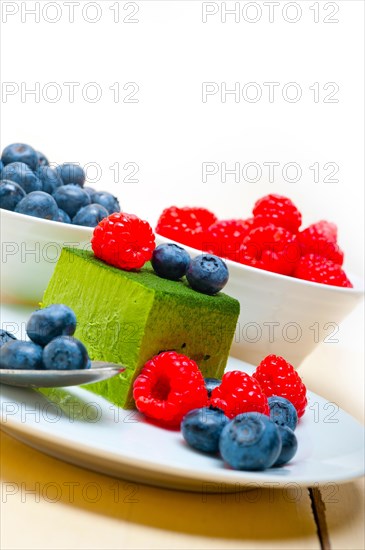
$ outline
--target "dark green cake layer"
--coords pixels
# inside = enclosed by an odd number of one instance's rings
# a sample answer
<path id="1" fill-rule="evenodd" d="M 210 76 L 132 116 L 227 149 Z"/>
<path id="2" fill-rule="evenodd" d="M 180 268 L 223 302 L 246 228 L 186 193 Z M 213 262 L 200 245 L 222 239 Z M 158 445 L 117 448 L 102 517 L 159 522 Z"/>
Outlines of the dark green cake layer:
<path id="1" fill-rule="evenodd" d="M 115 362 L 126 366 L 126 371 L 112 379 L 86 386 L 92 391 L 123 407 L 132 405 L 132 384 L 145 362 L 163 350 L 175 350 L 188 356 L 197 362 L 204 376 L 221 378 L 227 361 L 239 313 L 239 302 L 223 293 L 210 296 L 192 290 L 185 281 L 172 281 L 160 278 L 154 272 L 150 264 L 135 272 L 128 272 L 113 267 L 96 258 L 92 252 L 64 248 L 43 298 L 43 307 L 60 302 L 75 310 L 78 324 L 75 336 L 85 343 L 91 359 Z"/>

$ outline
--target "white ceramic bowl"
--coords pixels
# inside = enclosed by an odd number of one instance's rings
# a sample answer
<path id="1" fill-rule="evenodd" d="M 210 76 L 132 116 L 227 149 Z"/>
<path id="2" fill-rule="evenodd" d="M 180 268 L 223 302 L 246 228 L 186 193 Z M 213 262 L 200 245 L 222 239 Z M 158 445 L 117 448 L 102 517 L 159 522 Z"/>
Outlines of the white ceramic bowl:
<path id="1" fill-rule="evenodd" d="M 354 288 L 343 288 L 310 282 L 246 266 L 230 260 L 225 260 L 230 273 L 229 280 L 223 291 L 237 299 L 240 303 L 241 310 L 231 351 L 232 355 L 256 366 L 268 354 L 282 355 L 296 367 L 310 354 L 318 343 L 325 341 L 332 343 L 338 341 L 339 324 L 363 298 L 364 290 L 360 279 L 350 275 Z M 193 258 L 202 252 L 183 245 Z M 156 238 L 157 244 L 173 242 L 157 234 Z"/>
<path id="2" fill-rule="evenodd" d="M 361 282 L 352 276 L 353 289 L 342 288 L 309 282 L 256 269 L 227 260 L 230 276 L 224 291 L 240 301 L 241 311 L 232 348 L 232 355 L 256 365 L 262 358 L 271 353 L 282 355 L 296 366 L 322 341 L 336 342 L 339 324 L 364 296 Z M 1 294 L 6 300 L 37 305 L 42 298 L 63 245 L 89 249 L 93 229 L 40 219 L 0 209 L 2 262 L 1 267 Z M 192 258 L 201 252 L 185 246 Z M 156 235 L 156 244 L 172 241 Z"/>
<path id="3" fill-rule="evenodd" d="M 38 304 L 42 297 L 55 266 L 63 246 L 82 248 L 89 248 L 93 229 L 88 227 L 84 227 L 41 219 L 0 209 L 1 241 L 1 296 L 8 301 L 30 304 Z"/>

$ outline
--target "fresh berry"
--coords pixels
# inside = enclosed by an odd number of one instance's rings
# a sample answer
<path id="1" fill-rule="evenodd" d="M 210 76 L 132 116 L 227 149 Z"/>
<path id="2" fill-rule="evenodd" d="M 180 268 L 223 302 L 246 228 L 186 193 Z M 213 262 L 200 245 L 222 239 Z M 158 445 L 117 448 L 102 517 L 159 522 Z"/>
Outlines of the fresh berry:
<path id="1" fill-rule="evenodd" d="M 208 398 L 203 377 L 196 363 L 184 355 L 172 352 L 163 352 L 149 360 L 144 366 L 140 374 L 133 383 L 133 396 L 137 409 L 148 417 L 161 424 L 173 427 L 178 427 L 182 419 L 190 410 L 207 406 Z"/>
<path id="2" fill-rule="evenodd" d="M 220 439 L 219 446 L 221 455 L 225 462 L 235 469 L 254 471 L 263 470 L 272 466 L 276 461 L 280 455 L 282 444 L 277 425 L 270 420 L 266 415 L 255 412 L 253 413 L 244 413 L 237 416 L 224 427 Z"/>
<path id="3" fill-rule="evenodd" d="M 336 224 L 329 222 L 325 220 L 320 221 L 315 223 L 311 225 L 307 228 L 313 230 L 318 236 L 323 238 L 334 243 L 338 242 L 337 241 L 337 233 L 338 233 Z"/>
<path id="4" fill-rule="evenodd" d="M 276 396 L 283 397 L 289 400 L 295 407 L 299 418 L 304 414 L 307 403 L 306 392 L 306 388 L 299 375 L 295 370 L 293 366 L 282 357 L 274 355 L 268 355 L 259 365 L 252 376 L 257 380 L 267 397 Z"/>
<path id="5" fill-rule="evenodd" d="M 321 256 L 318 256 L 314 254 L 309 254 L 302 257 L 295 268 L 294 276 L 300 279 L 328 285 L 350 288 L 353 286 L 347 277 L 341 266 Z"/>
<path id="6" fill-rule="evenodd" d="M 313 254 L 324 257 L 339 265 L 343 265 L 344 253 L 333 239 L 336 234 L 333 229 L 332 230 L 329 223 L 328 226 L 324 225 L 326 222 L 321 222 L 310 226 L 304 230 L 298 233 L 298 239 L 301 249 L 301 255 Z"/>
<path id="7" fill-rule="evenodd" d="M 192 260 L 186 274 L 187 279 L 190 285 L 194 290 L 211 295 L 218 293 L 227 283 L 229 276 L 228 268 L 227 267 L 223 260 L 216 256 L 209 254 L 202 254 Z"/>
<path id="8" fill-rule="evenodd" d="M 294 431 L 297 425 L 298 419 L 297 411 L 294 406 L 289 400 L 282 397 L 272 396 L 268 398 L 270 410 L 270 417 L 272 421 L 279 425 L 285 425 Z"/>
<path id="9" fill-rule="evenodd" d="M 182 434 L 187 443 L 194 449 L 207 453 L 214 454 L 219 451 L 219 440 L 223 429 L 229 421 L 222 411 L 210 409 L 209 407 L 202 408 L 189 411 L 184 417 L 181 424 L 181 428 Z"/>
<path id="10" fill-rule="evenodd" d="M 29 166 L 30 169 L 34 171 L 38 165 L 38 157 L 37 153 L 33 148 L 28 145 L 20 143 L 15 143 L 8 146 L 3 150 L 2 154 L 1 159 L 4 165 L 5 166 L 11 163 L 18 162 L 24 163 Z"/>
<path id="11" fill-rule="evenodd" d="M 110 264 L 122 269 L 129 270 L 138 269 L 151 259 L 153 251 L 155 247 L 155 239 L 151 227 L 147 221 L 142 220 L 135 215 L 124 213 L 115 213 L 102 220 L 94 230 L 91 242 L 94 253 L 97 257 Z"/>
<path id="12" fill-rule="evenodd" d="M 7 180 L 13 181 L 19 184 L 23 188 L 26 193 L 42 190 L 42 184 L 37 174 L 32 171 L 29 166 L 24 163 L 20 162 L 14 162 L 9 164 L 4 167 L 2 177 Z"/>
<path id="13" fill-rule="evenodd" d="M 42 152 L 38 151 L 36 151 L 38 162 L 38 166 L 49 166 L 49 162 L 47 158 Z"/>
<path id="14" fill-rule="evenodd" d="M 89 368 L 89 359 L 87 351 L 83 343 L 71 336 L 59 336 L 48 343 L 43 350 L 43 364 L 45 369 L 50 370 L 73 370 Z"/>
<path id="15" fill-rule="evenodd" d="M 42 368 L 42 355 L 43 349 L 35 343 L 16 340 L 11 340 L 0 347 L 0 369 L 6 369 L 29 370 Z"/>
<path id="16" fill-rule="evenodd" d="M 15 209 L 15 212 L 26 215 L 50 220 L 57 221 L 59 215 L 57 203 L 52 196 L 42 191 L 34 191 L 25 196 L 17 205 Z"/>
<path id="17" fill-rule="evenodd" d="M 91 203 L 89 195 L 78 185 L 74 184 L 68 184 L 57 188 L 53 195 L 52 195 L 58 205 L 58 207 L 65 211 L 70 217 L 72 219 L 77 213 L 80 209 L 87 205 Z"/>
<path id="18" fill-rule="evenodd" d="M 208 393 L 208 397 L 210 398 L 213 390 L 221 384 L 221 380 L 215 378 L 207 377 L 209 378 L 204 378 L 206 388 Z"/>
<path id="19" fill-rule="evenodd" d="M 26 195 L 26 194 L 22 187 L 16 183 L 9 180 L 4 180 L 0 182 L 0 208 L 11 211 L 14 211 L 17 205 Z"/>
<path id="20" fill-rule="evenodd" d="M 94 188 L 87 186 L 86 187 L 84 186 L 83 188 L 88 194 L 92 202 L 92 198 L 93 194 L 97 191 Z"/>
<path id="21" fill-rule="evenodd" d="M 16 340 L 16 337 L 10 333 L 2 329 L 0 329 L 0 347 L 1 347 L 6 343 L 9 341 Z"/>
<path id="22" fill-rule="evenodd" d="M 285 275 L 292 275 L 300 256 L 300 249 L 297 242 L 296 236 L 285 229 L 281 227 L 277 227 L 272 224 L 261 227 L 257 227 L 251 230 L 244 240 L 239 253 L 238 261 L 247 265 L 261 269 Z"/>
<path id="23" fill-rule="evenodd" d="M 98 204 L 102 206 L 107 210 L 108 214 L 111 214 L 115 212 L 120 212 L 120 205 L 118 199 L 110 193 L 103 191 L 98 192 L 94 192 L 91 198 L 92 202 Z"/>
<path id="24" fill-rule="evenodd" d="M 78 225 L 92 227 L 96 227 L 102 220 L 108 216 L 108 211 L 102 205 L 93 203 L 95 204 L 90 204 L 80 209 L 72 220 L 73 225 Z"/>
<path id="25" fill-rule="evenodd" d="M 240 248 L 244 239 L 252 228 L 252 220 L 242 220 L 233 219 L 229 220 L 220 220 L 210 226 L 205 232 L 202 246 L 205 251 L 219 256 L 233 260 L 238 261 Z"/>
<path id="26" fill-rule="evenodd" d="M 76 316 L 72 309 L 63 304 L 55 304 L 33 312 L 28 321 L 26 329 L 28 335 L 31 340 L 39 345 L 44 346 L 57 337 L 63 335 L 73 335 L 76 329 Z"/>
<path id="27" fill-rule="evenodd" d="M 71 219 L 67 213 L 61 209 L 58 209 L 58 217 L 57 221 L 63 223 L 71 224 Z"/>
<path id="28" fill-rule="evenodd" d="M 282 448 L 279 456 L 273 465 L 273 467 L 280 466 L 289 462 L 295 455 L 297 451 L 298 445 L 297 439 L 294 433 L 288 426 L 278 425 L 278 428 L 281 440 Z"/>
<path id="29" fill-rule="evenodd" d="M 85 180 L 85 173 L 82 167 L 76 164 L 70 163 L 64 163 L 56 168 L 57 172 L 58 172 L 63 182 L 63 185 L 74 184 L 83 187 Z"/>
<path id="30" fill-rule="evenodd" d="M 153 269 L 160 277 L 172 280 L 178 280 L 186 274 L 190 264 L 190 257 L 184 248 L 172 243 L 165 244 L 162 244 L 156 247 L 153 252 L 151 261 Z"/>
<path id="31" fill-rule="evenodd" d="M 298 230 L 301 224 L 302 218 L 301 214 L 297 208 L 290 199 L 279 195 L 271 194 L 263 197 L 255 203 L 253 211 L 255 222 L 262 226 L 273 224 L 279 227 L 282 227 L 295 234 Z"/>
<path id="32" fill-rule="evenodd" d="M 156 233 L 178 242 L 201 250 L 204 231 L 217 220 L 216 216 L 208 210 L 203 208 L 196 208 L 186 207 L 180 208 L 173 206 L 164 210 L 159 218 L 156 228 Z"/>
<path id="33" fill-rule="evenodd" d="M 0 161 L 0 178 L 2 178 L 2 173 L 4 166 L 1 160 Z"/>
<path id="34" fill-rule="evenodd" d="M 212 391 L 210 401 L 211 406 L 221 409 L 229 418 L 233 418 L 239 414 L 246 412 L 258 412 L 269 416 L 269 407 L 267 397 L 264 393 L 259 384 L 255 379 L 244 372 L 238 371 L 230 371 L 224 374 L 220 385 Z"/>
<path id="35" fill-rule="evenodd" d="M 61 178 L 55 169 L 45 165 L 42 165 L 37 169 L 36 174 L 40 180 L 42 184 L 42 190 L 47 193 L 52 194 L 56 191 L 57 188 L 63 185 L 62 179 Z"/>

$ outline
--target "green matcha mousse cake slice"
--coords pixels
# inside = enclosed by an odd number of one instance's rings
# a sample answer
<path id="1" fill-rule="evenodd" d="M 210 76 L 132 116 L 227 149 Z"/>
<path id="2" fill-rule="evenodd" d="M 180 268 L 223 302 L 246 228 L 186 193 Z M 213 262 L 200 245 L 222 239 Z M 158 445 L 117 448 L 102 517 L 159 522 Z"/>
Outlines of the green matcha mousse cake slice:
<path id="1" fill-rule="evenodd" d="M 90 390 L 104 397 L 118 406 L 129 407 L 133 405 L 132 390 L 133 382 L 146 362 L 161 351 L 173 350 L 186 355 L 197 362 L 204 376 L 221 378 L 225 368 L 239 313 L 239 302 L 221 292 L 214 296 L 199 293 L 190 288 L 186 281 L 172 281 L 158 277 L 148 262 L 140 271 L 125 271 L 111 266 L 96 258 L 92 252 L 64 248 L 61 254 L 43 298 L 42 307 L 57 303 L 66 304 L 74 310 L 78 323 L 75 335 L 86 345 L 91 359 L 118 363 L 127 367 L 124 372 L 108 380 L 86 386 Z"/>

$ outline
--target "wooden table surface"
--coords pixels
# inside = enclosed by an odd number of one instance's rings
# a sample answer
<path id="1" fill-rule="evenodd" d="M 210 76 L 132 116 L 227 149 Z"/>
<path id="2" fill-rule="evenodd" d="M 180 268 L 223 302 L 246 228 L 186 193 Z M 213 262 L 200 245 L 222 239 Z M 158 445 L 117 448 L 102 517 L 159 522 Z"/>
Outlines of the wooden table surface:
<path id="1" fill-rule="evenodd" d="M 364 525 L 364 480 L 360 479 L 341 485 L 330 484 L 315 490 L 302 489 L 301 493 L 267 489 L 224 495 L 207 495 L 205 499 L 201 494 L 175 491 L 128 483 L 71 465 L 45 455 L 1 432 L 1 478 L 2 482 L 0 547 L 4 550 L 47 549 L 159 549 L 314 549 L 323 548 L 361 550 L 365 548 Z M 362 346 L 363 336 L 362 306 L 341 325 L 338 344 L 320 344 L 313 354 L 303 363 L 300 372 L 309 388 L 347 411 L 364 423 L 364 376 Z M 99 499 L 92 503 L 92 497 L 86 498 L 82 490 L 91 483 L 98 488 Z M 52 483 L 63 489 L 58 494 L 52 493 Z"/>

